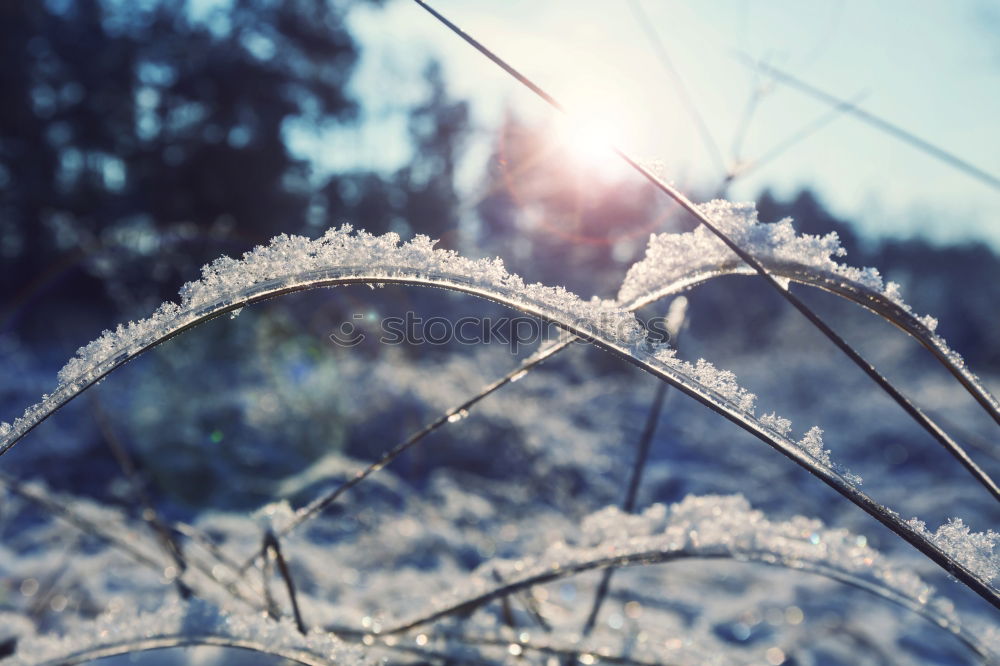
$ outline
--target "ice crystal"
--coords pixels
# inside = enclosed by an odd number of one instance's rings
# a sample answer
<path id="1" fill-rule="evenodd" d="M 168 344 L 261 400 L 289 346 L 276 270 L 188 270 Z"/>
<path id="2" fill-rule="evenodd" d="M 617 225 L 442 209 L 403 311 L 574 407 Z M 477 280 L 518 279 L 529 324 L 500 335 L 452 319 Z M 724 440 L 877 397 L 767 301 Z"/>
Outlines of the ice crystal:
<path id="1" fill-rule="evenodd" d="M 798 446 L 807 452 L 815 459 L 830 463 L 829 451 L 823 448 L 823 442 L 822 438 L 823 432 L 820 428 L 813 426 L 798 443 Z"/>
<path id="2" fill-rule="evenodd" d="M 763 415 L 758 419 L 767 427 L 777 432 L 783 436 L 787 436 L 791 430 L 791 421 L 777 415 L 773 412 Z"/>
<path id="3" fill-rule="evenodd" d="M 974 532 L 959 518 L 955 518 L 940 526 L 932 534 L 927 528 L 924 522 L 916 519 L 911 519 L 908 524 L 980 578 L 989 581 L 1000 576 L 1000 554 L 997 547 L 1000 543 L 1000 534 L 992 530 L 985 532 Z"/>
<path id="4" fill-rule="evenodd" d="M 683 375 L 693 378 L 699 383 L 738 407 L 742 411 L 752 415 L 756 400 L 756 395 L 742 387 L 737 383 L 735 374 L 730 371 L 719 370 L 710 362 L 700 358 L 695 364 L 676 358 L 676 350 L 665 348 L 657 351 L 656 359 Z"/>
<path id="5" fill-rule="evenodd" d="M 839 263 L 833 258 L 847 255 L 835 232 L 820 236 L 795 233 L 790 217 L 774 223 L 759 223 L 755 206 L 752 202 L 736 203 L 716 199 L 698 207 L 732 241 L 767 266 L 805 268 L 824 276 L 834 277 L 880 295 L 914 317 L 932 333 L 938 322 L 931 316 L 917 317 L 902 298 L 899 285 L 894 282 L 884 282 L 878 270 L 872 267 L 858 268 Z M 719 238 L 702 225 L 691 232 L 655 234 L 651 236 L 645 258 L 631 267 L 618 295 L 620 302 L 629 303 L 672 285 L 682 288 L 696 283 L 708 277 L 729 271 L 752 272 Z M 787 277 L 782 277 L 782 284 L 787 288 Z"/>

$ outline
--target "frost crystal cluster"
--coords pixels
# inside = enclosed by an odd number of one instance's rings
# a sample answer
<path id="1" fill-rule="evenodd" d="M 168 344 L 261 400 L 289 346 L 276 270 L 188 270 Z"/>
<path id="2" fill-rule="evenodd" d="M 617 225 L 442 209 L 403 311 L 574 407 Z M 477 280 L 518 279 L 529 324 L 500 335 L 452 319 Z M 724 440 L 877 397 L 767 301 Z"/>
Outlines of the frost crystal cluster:
<path id="1" fill-rule="evenodd" d="M 951 555 L 960 563 L 985 580 L 992 581 L 1000 575 L 1000 533 L 990 530 L 983 532 L 974 532 L 959 518 L 955 518 L 940 526 L 931 534 L 923 521 L 913 519 L 908 522 L 916 531 L 930 538 L 931 541 L 945 552 Z"/>
<path id="2" fill-rule="evenodd" d="M 800 568 L 812 564 L 842 572 L 870 576 L 921 604 L 927 604 L 934 590 L 911 572 L 891 564 L 864 541 L 846 530 L 826 528 L 821 521 L 798 516 L 786 521 L 771 521 L 741 496 L 700 496 L 687 498 L 673 505 L 654 504 L 640 514 L 627 514 L 612 506 L 584 518 L 579 533 L 554 544 L 541 557 L 488 562 L 480 567 L 479 576 L 471 587 L 449 598 L 449 602 L 477 594 L 494 586 L 492 572 L 496 571 L 507 584 L 542 576 L 552 571 L 569 570 L 612 558 L 632 558 L 636 563 L 654 555 L 694 557 L 724 554 L 733 558 L 783 564 Z"/>
<path id="3" fill-rule="evenodd" d="M 865 290 L 879 294 L 908 313 L 913 314 L 900 295 L 899 285 L 893 282 L 885 283 L 877 269 L 869 267 L 860 269 L 839 263 L 834 258 L 847 254 L 834 231 L 823 237 L 796 233 L 789 218 L 773 223 L 759 223 L 755 204 L 747 202 L 738 203 L 716 200 L 699 206 L 700 210 L 732 241 L 770 269 L 805 270 L 840 281 L 845 281 Z M 753 273 L 717 236 L 702 226 L 691 232 L 655 234 L 651 236 L 645 258 L 631 267 L 618 295 L 619 302 L 629 303 L 646 299 L 651 295 L 665 291 L 675 293 L 711 277 L 731 272 Z M 924 317 L 919 320 L 932 332 L 938 323 L 933 317 Z"/>

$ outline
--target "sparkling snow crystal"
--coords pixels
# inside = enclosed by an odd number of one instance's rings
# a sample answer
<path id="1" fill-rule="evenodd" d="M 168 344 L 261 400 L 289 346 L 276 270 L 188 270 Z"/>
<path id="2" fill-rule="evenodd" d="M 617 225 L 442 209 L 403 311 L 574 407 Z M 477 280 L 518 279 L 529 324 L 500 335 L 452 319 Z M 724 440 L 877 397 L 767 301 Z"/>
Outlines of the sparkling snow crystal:
<path id="1" fill-rule="evenodd" d="M 824 236 L 802 235 L 796 233 L 789 218 L 768 224 L 758 222 L 754 203 L 738 203 L 716 200 L 698 206 L 727 237 L 767 266 L 804 267 L 825 275 L 846 280 L 882 296 L 910 313 L 909 307 L 902 300 L 897 283 L 884 283 L 877 269 L 846 266 L 833 260 L 846 254 L 835 231 Z M 619 293 L 619 301 L 628 303 L 678 283 L 682 285 L 674 288 L 682 289 L 713 275 L 736 271 L 751 272 L 728 247 L 703 225 L 691 232 L 682 234 L 666 233 L 651 236 L 645 259 L 631 267 Z M 921 321 L 932 331 L 937 323 L 932 317 Z"/>
<path id="2" fill-rule="evenodd" d="M 933 533 L 928 530 L 924 522 L 913 518 L 907 523 L 918 532 L 927 537 L 942 550 L 982 579 L 990 581 L 1000 576 L 1000 552 L 997 547 L 1000 543 L 1000 534 L 992 530 L 985 532 L 974 532 L 959 518 L 955 518 L 942 525 Z"/>
<path id="3" fill-rule="evenodd" d="M 468 602 L 497 588 L 498 575 L 506 586 L 548 577 L 554 572 L 582 572 L 616 557 L 639 564 L 678 558 L 726 555 L 730 557 L 823 572 L 833 571 L 874 580 L 911 600 L 916 605 L 929 608 L 945 622 L 958 624 L 948 605 L 933 603 L 933 589 L 912 572 L 899 567 L 847 530 L 826 528 L 821 521 L 798 516 L 786 521 L 771 521 L 762 512 L 753 509 L 743 495 L 730 496 L 691 496 L 673 505 L 654 504 L 638 515 L 625 513 L 615 507 L 607 507 L 585 518 L 578 533 L 566 535 L 537 558 L 501 559 L 484 562 L 465 584 L 435 600 L 433 609 L 422 616 Z"/>

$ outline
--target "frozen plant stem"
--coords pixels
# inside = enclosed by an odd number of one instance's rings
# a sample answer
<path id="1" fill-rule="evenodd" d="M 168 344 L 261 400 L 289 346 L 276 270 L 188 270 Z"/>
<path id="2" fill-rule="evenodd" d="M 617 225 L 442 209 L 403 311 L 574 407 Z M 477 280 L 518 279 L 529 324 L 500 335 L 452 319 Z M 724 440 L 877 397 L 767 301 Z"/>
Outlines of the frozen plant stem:
<path id="1" fill-rule="evenodd" d="M 868 593 L 914 613 L 954 637 L 989 663 L 996 663 L 996 657 L 985 642 L 959 622 L 951 612 L 908 591 L 897 589 L 885 580 L 871 580 L 856 573 L 825 562 L 803 559 L 793 554 L 758 547 L 718 550 L 715 546 L 703 548 L 687 546 L 641 549 L 606 556 L 595 550 L 593 557 L 558 562 L 558 566 L 538 566 L 522 576 L 491 589 L 482 590 L 421 615 L 416 618 L 381 632 L 380 636 L 395 636 L 451 617 L 465 617 L 492 602 L 536 585 L 550 583 L 595 570 L 620 567 L 645 566 L 692 560 L 705 561 L 729 560 L 791 569 L 823 577 Z M 327 625 L 326 630 L 342 635 L 352 630 Z"/>
<path id="2" fill-rule="evenodd" d="M 658 382 L 655 395 L 640 439 L 625 498 L 622 504 L 623 510 L 628 513 L 634 512 L 639 485 L 648 459 L 648 455 L 656 430 L 669 385 L 663 382 Z M 596 591 L 592 606 L 581 632 L 584 637 L 589 636 L 595 625 L 601 607 L 607 595 L 614 569 L 610 567 L 604 570 L 601 580 Z"/>
<path id="3" fill-rule="evenodd" d="M 516 624 L 508 597 L 500 598 L 501 608 L 501 615 L 504 625 L 512 630 L 516 630 Z M 494 569 L 492 572 L 492 577 L 495 582 L 502 584 L 503 580 L 499 573 Z"/>
<path id="4" fill-rule="evenodd" d="M 715 225 L 695 204 L 676 188 L 663 181 L 641 165 L 620 147 L 610 146 L 611 150 L 655 187 L 666 194 L 692 215 L 758 274 L 776 291 L 829 339 L 893 399 L 896 403 L 960 462 L 993 496 L 996 500 L 1000 501 L 1000 488 L 989 475 L 975 463 L 958 443 L 908 399 L 871 364 L 802 301 L 775 279 L 760 262 L 734 242 Z M 556 99 L 442 15 L 422 0 L 413 0 L 445 26 L 533 92 L 558 111 L 568 115 L 567 110 Z"/>
<path id="5" fill-rule="evenodd" d="M 308 631 L 302 617 L 297 598 L 296 588 L 288 566 L 281 549 L 279 541 L 274 532 L 268 529 L 264 537 L 263 551 L 274 556 L 280 574 L 285 583 L 297 629 L 302 635 L 306 635 Z M 274 605 L 270 593 L 267 579 L 269 572 L 269 567 L 264 566 L 264 587 L 268 603 L 268 611 L 272 612 Z"/>
<path id="6" fill-rule="evenodd" d="M 531 595 L 522 591 L 516 596 L 520 602 L 525 608 L 534 621 L 544 632 L 551 632 L 551 627 L 545 619 Z M 506 625 L 512 629 L 516 629 L 516 625 L 509 602 L 505 599 L 501 599 L 502 607 L 502 616 Z M 503 584 L 504 580 L 498 571 L 495 568 L 492 572 L 492 577 L 498 584 Z"/>
<path id="7" fill-rule="evenodd" d="M 735 560 L 789 568 L 822 576 L 870 593 L 914 612 L 959 638 L 981 655 L 989 654 L 976 640 L 931 606 L 919 602 L 886 586 L 828 566 L 793 558 L 786 558 L 768 550 L 742 550 L 737 554 L 717 551 L 661 550 L 653 550 L 604 556 L 563 565 L 558 568 L 538 572 L 480 593 L 381 632 L 382 636 L 398 635 L 449 617 L 467 615 L 491 602 L 525 589 L 575 576 L 589 571 L 614 567 L 646 566 L 688 560 Z"/>
<path id="8" fill-rule="evenodd" d="M 882 318 L 913 338 L 935 357 L 992 418 L 1000 423 L 1000 404 L 963 361 L 934 330 L 925 317 L 916 317 L 908 305 L 893 298 L 880 278 L 866 285 L 862 271 L 836 265 L 826 267 L 798 265 L 775 256 L 769 257 L 765 254 L 756 256 L 773 275 L 779 276 L 787 281 L 815 288 L 849 300 Z M 625 298 L 641 308 L 669 295 L 680 294 L 697 285 L 723 275 L 756 275 L 755 271 L 734 256 L 730 258 L 716 256 L 705 264 L 695 268 L 689 273 L 675 271 L 667 282 L 630 288 Z M 652 237 L 651 242 L 660 246 L 668 235 L 674 237 L 673 247 L 679 252 L 689 251 L 686 246 L 696 241 L 700 228 L 684 234 L 664 234 Z M 962 432 L 940 417 L 934 417 L 951 431 Z M 647 258 L 630 268 L 630 273 L 648 262 L 651 248 L 647 252 Z M 654 252 L 661 253 L 665 248 L 661 247 Z M 622 289 L 628 285 L 628 276 Z"/>

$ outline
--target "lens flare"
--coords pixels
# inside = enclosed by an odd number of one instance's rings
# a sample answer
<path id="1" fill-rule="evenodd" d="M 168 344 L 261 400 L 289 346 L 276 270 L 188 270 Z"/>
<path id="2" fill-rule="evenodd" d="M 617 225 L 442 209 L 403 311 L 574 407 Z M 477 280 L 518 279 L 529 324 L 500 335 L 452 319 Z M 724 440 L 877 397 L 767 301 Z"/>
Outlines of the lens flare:
<path id="1" fill-rule="evenodd" d="M 620 159 L 614 152 L 614 147 L 623 145 L 629 125 L 627 111 L 606 103 L 608 97 L 596 90 L 576 95 L 577 100 L 568 106 L 570 113 L 560 121 L 560 140 L 575 168 L 612 180 L 621 179 L 626 172 Z"/>

